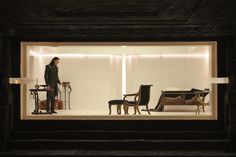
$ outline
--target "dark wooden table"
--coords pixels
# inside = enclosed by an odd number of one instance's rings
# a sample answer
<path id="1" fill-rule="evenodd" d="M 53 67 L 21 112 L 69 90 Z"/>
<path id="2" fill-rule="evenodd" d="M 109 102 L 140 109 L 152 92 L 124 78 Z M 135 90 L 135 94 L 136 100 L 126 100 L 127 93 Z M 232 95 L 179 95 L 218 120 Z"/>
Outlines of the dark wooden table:
<path id="1" fill-rule="evenodd" d="M 42 89 L 30 89 L 31 95 L 33 95 L 33 96 L 35 103 L 35 108 L 33 112 L 31 113 L 34 114 L 51 114 L 48 112 L 44 112 L 40 111 L 39 104 L 39 97 L 38 92 L 48 92 L 53 90 L 51 89 L 44 88 Z"/>

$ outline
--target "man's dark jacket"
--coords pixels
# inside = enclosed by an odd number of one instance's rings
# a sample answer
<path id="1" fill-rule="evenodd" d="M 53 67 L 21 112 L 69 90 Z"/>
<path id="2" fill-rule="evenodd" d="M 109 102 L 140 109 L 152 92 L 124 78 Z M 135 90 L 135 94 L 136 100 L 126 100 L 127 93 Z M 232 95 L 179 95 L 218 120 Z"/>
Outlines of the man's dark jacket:
<path id="1" fill-rule="evenodd" d="M 47 65 L 46 66 L 45 72 L 44 76 L 45 80 L 47 86 L 49 86 L 54 89 L 55 93 L 55 95 L 57 95 L 58 87 L 57 88 L 57 83 L 61 84 L 61 83 L 58 76 L 58 67 L 56 65 L 52 66 L 49 64 Z"/>

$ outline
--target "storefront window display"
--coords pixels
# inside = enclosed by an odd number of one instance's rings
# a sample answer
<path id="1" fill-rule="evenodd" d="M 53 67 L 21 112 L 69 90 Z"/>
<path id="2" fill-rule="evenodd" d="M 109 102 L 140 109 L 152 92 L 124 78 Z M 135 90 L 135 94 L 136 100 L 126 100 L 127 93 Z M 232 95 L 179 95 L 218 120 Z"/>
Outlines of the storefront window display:
<path id="1" fill-rule="evenodd" d="M 213 120 L 217 119 L 217 84 L 220 80 L 217 76 L 217 43 L 215 42 L 85 42 L 21 42 L 21 78 L 28 80 L 21 84 L 21 119 L 110 119 L 114 120 L 137 119 L 209 119 Z M 57 72 L 59 82 L 57 82 L 57 90 L 53 106 L 56 113 L 47 112 L 47 108 L 50 108 L 52 103 L 47 103 L 47 93 L 50 93 L 46 79 L 46 68 L 55 56 L 59 59 L 56 70 L 51 66 L 49 78 Z M 124 94 L 137 94 L 135 95 L 126 95 L 124 100 Z"/>

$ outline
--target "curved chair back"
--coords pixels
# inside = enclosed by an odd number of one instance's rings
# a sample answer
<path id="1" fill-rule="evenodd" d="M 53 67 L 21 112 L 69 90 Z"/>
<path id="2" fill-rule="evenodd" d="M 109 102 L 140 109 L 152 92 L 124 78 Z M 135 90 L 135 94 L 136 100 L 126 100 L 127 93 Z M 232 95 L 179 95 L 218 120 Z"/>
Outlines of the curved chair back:
<path id="1" fill-rule="evenodd" d="M 139 100 L 139 104 L 140 106 L 144 106 L 148 104 L 150 99 L 150 89 L 152 85 L 140 85 L 139 94 L 140 95 Z"/>

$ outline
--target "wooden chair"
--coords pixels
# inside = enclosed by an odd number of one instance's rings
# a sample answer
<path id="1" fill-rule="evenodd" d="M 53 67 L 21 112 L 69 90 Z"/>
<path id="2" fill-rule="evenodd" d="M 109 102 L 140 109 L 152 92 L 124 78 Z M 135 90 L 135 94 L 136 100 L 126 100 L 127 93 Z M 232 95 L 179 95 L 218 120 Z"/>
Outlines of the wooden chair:
<path id="1" fill-rule="evenodd" d="M 153 85 L 140 85 L 138 92 L 133 94 L 125 94 L 123 100 L 124 100 L 124 104 L 123 105 L 125 114 L 129 114 L 128 112 L 128 108 L 129 106 L 133 106 L 134 108 L 134 113 L 135 115 L 137 111 L 140 115 L 141 114 L 139 110 L 139 106 L 146 106 L 146 109 L 149 115 L 150 115 L 150 112 L 148 106 L 150 98 L 150 87 Z M 134 101 L 130 101 L 125 98 L 129 97 L 131 96 L 134 97 Z"/>

